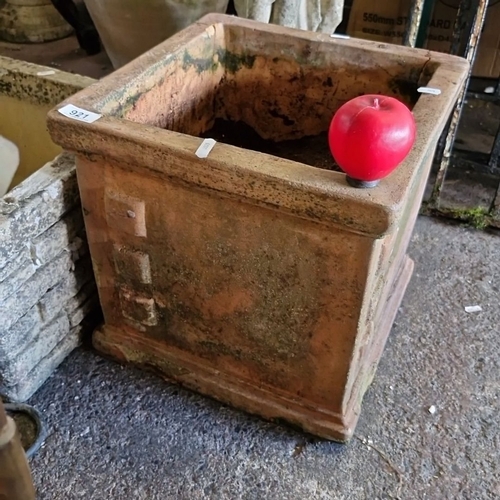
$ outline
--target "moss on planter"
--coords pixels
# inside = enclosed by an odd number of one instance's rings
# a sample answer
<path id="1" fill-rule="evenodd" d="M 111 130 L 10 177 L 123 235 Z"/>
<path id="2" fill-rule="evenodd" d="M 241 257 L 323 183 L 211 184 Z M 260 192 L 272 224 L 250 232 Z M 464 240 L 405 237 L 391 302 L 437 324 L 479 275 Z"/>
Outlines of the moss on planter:
<path id="1" fill-rule="evenodd" d="M 238 54 L 225 50 L 218 50 L 219 59 L 226 70 L 233 74 L 243 67 L 251 69 L 253 67 L 256 57 L 255 55 L 245 54 Z"/>
<path id="2" fill-rule="evenodd" d="M 255 55 L 234 53 L 224 49 L 219 49 L 214 53 L 212 57 L 201 58 L 193 57 L 188 50 L 184 51 L 182 61 L 184 70 L 194 66 L 199 74 L 205 71 L 210 71 L 214 72 L 218 69 L 220 64 L 229 72 L 233 74 L 243 67 L 252 68 L 254 64 L 256 57 Z"/>
<path id="3" fill-rule="evenodd" d="M 193 57 L 190 53 L 186 50 L 183 54 L 182 66 L 185 71 L 190 67 L 195 67 L 198 74 L 207 71 L 215 72 L 219 66 L 218 60 L 216 57 L 198 58 Z"/>

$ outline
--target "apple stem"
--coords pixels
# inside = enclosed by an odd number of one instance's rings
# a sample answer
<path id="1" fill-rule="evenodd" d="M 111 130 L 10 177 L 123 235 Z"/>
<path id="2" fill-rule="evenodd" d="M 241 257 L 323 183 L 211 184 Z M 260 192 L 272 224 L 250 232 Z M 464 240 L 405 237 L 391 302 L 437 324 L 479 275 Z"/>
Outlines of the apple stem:
<path id="1" fill-rule="evenodd" d="M 375 109 L 378 109 L 379 107 L 379 100 L 378 98 L 374 98 L 373 104 Z"/>

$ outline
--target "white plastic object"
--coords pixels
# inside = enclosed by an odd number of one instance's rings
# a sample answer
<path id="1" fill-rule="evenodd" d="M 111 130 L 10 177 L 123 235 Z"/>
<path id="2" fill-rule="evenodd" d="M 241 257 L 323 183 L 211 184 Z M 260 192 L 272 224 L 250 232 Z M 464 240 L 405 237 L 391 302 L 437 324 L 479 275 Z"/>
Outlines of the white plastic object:
<path id="1" fill-rule="evenodd" d="M 19 166 L 20 160 L 19 150 L 16 144 L 2 136 L 0 136 L 0 197 L 3 197 L 8 191 L 17 170 Z"/>

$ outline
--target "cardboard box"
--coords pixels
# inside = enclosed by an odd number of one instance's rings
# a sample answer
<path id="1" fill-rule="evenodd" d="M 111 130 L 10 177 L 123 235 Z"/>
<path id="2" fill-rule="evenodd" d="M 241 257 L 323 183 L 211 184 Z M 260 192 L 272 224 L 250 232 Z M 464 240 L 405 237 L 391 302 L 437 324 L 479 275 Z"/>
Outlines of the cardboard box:
<path id="1" fill-rule="evenodd" d="M 410 7 L 410 0 L 354 0 L 349 18 L 347 32 L 350 36 L 397 44 L 401 44 L 403 39 Z M 498 78 L 500 74 L 500 0 L 490 0 L 486 20 L 473 69 L 473 76 Z M 426 49 L 442 52 L 449 52 L 451 45 L 453 29 L 458 7 L 458 0 L 436 0 L 426 43 Z"/>
<path id="2" fill-rule="evenodd" d="M 490 0 L 485 23 L 481 37 L 478 51 L 473 68 L 473 76 L 491 77 L 496 78 L 500 77 L 500 0 Z"/>
<path id="3" fill-rule="evenodd" d="M 402 42 L 410 1 L 406 0 L 354 0 L 351 10 L 349 19 L 347 32 L 350 36 L 384 42 L 399 44 Z"/>

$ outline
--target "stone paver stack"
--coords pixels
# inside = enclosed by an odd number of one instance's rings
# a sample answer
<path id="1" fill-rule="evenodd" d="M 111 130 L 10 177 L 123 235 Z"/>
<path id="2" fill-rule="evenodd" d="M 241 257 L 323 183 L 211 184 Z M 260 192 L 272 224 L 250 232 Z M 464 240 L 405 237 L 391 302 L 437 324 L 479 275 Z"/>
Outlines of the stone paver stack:
<path id="1" fill-rule="evenodd" d="M 39 387 L 59 364 L 79 343 L 86 326 L 85 317 L 98 308 L 98 301 L 84 229 L 73 158 L 68 155 L 62 155 L 46 165 L 5 196 L 0 202 L 0 301 L 2 308 L 0 327 L 0 393 L 14 400 L 25 400 Z"/>
<path id="2" fill-rule="evenodd" d="M 35 172 L 23 180 L 17 179 L 17 186 L 0 199 L 0 395 L 15 401 L 25 401 L 49 377 L 55 368 L 79 343 L 83 332 L 93 326 L 88 318 L 100 313 L 94 279 L 84 231 L 74 160 L 70 155 L 62 155 L 54 159 L 60 149 L 51 143 L 46 130 L 44 114 L 55 105 L 79 90 L 93 83 L 93 79 L 5 57 L 0 57 L 0 133 L 18 145 L 22 162 L 18 175 L 27 170 Z"/>

